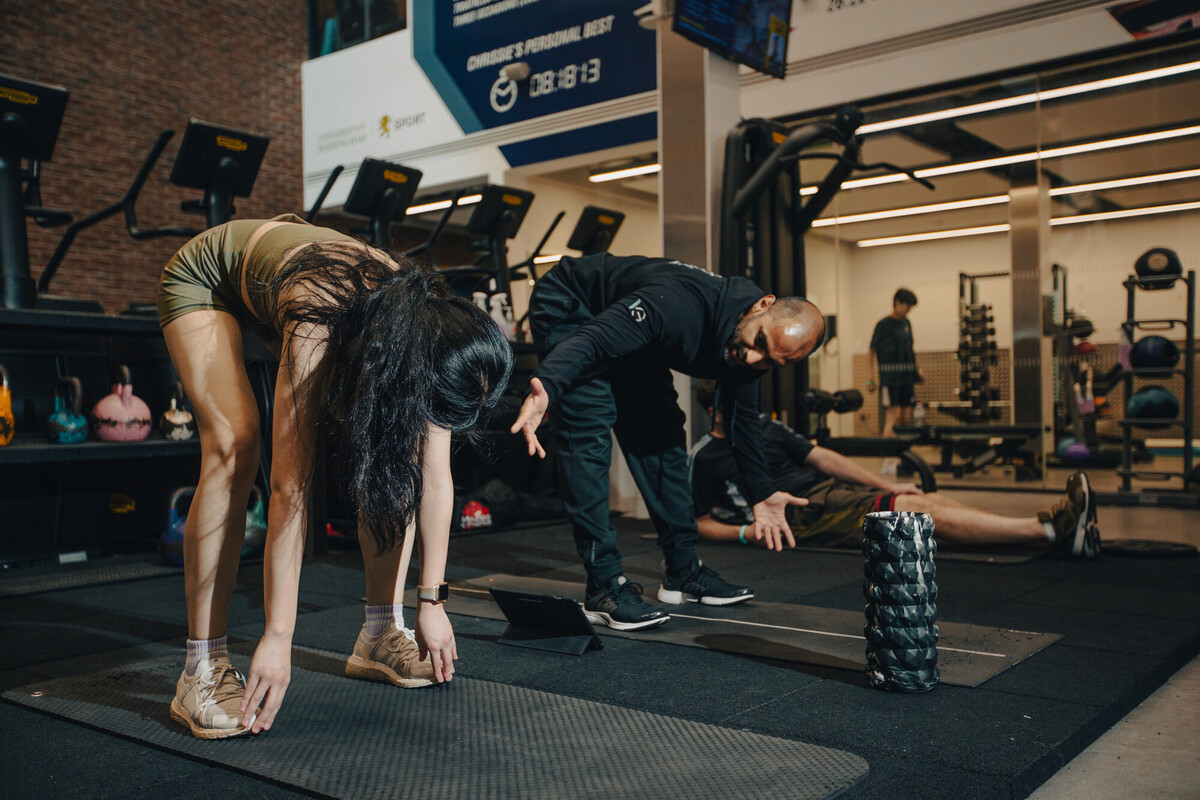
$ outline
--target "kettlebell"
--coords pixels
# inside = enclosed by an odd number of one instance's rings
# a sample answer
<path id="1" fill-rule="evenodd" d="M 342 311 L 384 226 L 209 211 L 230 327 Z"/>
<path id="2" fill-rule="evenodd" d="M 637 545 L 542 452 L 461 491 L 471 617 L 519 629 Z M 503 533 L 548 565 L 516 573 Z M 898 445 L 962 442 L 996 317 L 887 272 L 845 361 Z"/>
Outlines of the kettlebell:
<path id="1" fill-rule="evenodd" d="M 167 525 L 159 541 L 159 553 L 166 565 L 182 567 L 184 559 L 183 552 L 183 545 L 186 514 L 179 509 L 185 497 L 189 504 L 195 492 L 195 486 L 179 487 L 172 495 L 169 502 L 168 519 Z"/>
<path id="2" fill-rule="evenodd" d="M 88 423 L 81 413 L 82 388 L 79 379 L 73 376 L 59 378 L 55 390 L 54 411 L 47 420 L 47 435 L 50 443 L 67 444 L 83 442 L 87 439 Z"/>
<path id="3" fill-rule="evenodd" d="M 100 400 L 92 410 L 91 419 L 97 437 L 104 441 L 117 442 L 129 442 L 142 441 L 148 436 L 152 423 L 152 417 L 148 407 L 141 399 L 133 395 L 131 372 L 127 366 L 121 365 L 116 371 L 111 393 Z"/>
<path id="4" fill-rule="evenodd" d="M 252 492 L 246 515 L 246 529 L 242 552 L 242 558 L 258 557 L 264 552 L 267 529 L 267 522 L 262 494 L 257 485 L 252 485 Z"/>
<path id="5" fill-rule="evenodd" d="M 8 445 L 13 437 L 15 430 L 15 419 L 12 407 L 12 400 L 8 382 L 8 375 L 6 369 L 0 364 L 0 446 Z"/>
<path id="6" fill-rule="evenodd" d="M 177 381 L 171 384 L 171 395 L 169 408 L 160 416 L 159 429 L 165 439 L 181 441 L 192 438 L 196 432 L 196 425 L 192 413 L 183 407 L 184 395 L 182 384 Z"/>

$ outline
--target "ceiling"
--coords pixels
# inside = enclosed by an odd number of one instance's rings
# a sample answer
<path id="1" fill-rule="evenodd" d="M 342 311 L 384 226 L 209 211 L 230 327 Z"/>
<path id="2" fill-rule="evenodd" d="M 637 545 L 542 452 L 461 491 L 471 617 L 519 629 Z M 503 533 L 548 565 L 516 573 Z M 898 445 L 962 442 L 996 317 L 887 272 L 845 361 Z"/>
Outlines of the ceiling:
<path id="1" fill-rule="evenodd" d="M 1180 75 L 1067 96 L 1057 99 L 863 136 L 862 160 L 867 163 L 884 161 L 916 169 L 1101 141 L 1200 125 L 1200 70 Z M 959 108 L 991 98 L 1024 95 L 1038 89 L 1054 89 L 1196 60 L 1196 48 L 1182 47 L 1123 61 L 1115 60 L 978 85 L 885 107 L 863 107 L 869 121 L 888 120 L 936 109 Z M 1050 188 L 1200 168 L 1200 133 L 1180 138 L 1041 160 L 1042 178 Z M 933 178 L 933 192 L 912 181 L 867 188 L 843 189 L 822 216 L 831 217 L 1007 194 L 1012 181 L 1011 166 Z M 1200 201 L 1200 178 L 1188 179 L 1055 197 L 1051 201 L 1051 217 Z M 819 234 L 850 241 L 1009 222 L 1008 205 L 992 206 L 822 227 Z M 658 194 L 658 177 L 653 175 L 606 184 L 606 188 L 643 199 Z M 591 168 L 582 165 L 545 176 L 584 186 Z M 802 183 L 818 183 L 829 162 L 802 162 Z M 647 151 L 641 158 L 653 159 L 655 154 Z"/>

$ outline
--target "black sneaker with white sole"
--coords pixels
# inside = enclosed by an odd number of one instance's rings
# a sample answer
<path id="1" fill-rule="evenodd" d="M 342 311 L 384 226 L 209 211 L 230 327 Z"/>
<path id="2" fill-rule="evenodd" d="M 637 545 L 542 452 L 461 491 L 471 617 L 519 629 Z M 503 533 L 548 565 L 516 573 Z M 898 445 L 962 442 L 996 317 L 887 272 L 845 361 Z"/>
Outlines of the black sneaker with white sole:
<path id="1" fill-rule="evenodd" d="M 1067 481 L 1066 493 L 1054 506 L 1038 513 L 1038 519 L 1052 527 L 1055 533 L 1053 547 L 1074 558 L 1094 558 L 1100 553 L 1100 538 L 1097 519 L 1095 498 L 1087 474 L 1081 471 L 1072 474 Z"/>
<path id="2" fill-rule="evenodd" d="M 668 571 L 665 581 L 658 590 L 657 596 L 660 602 L 672 604 L 680 604 L 692 602 L 708 605 L 722 606 L 738 604 L 753 599 L 754 593 L 750 588 L 731 584 L 722 579 L 717 572 L 697 561 L 688 573 L 680 575 L 673 575 Z"/>
<path id="3" fill-rule="evenodd" d="M 669 615 L 666 611 L 651 605 L 642 599 L 643 587 L 639 584 L 628 581 L 624 576 L 618 576 L 597 592 L 587 597 L 584 604 L 585 615 L 591 623 L 602 625 L 618 630 L 636 630 L 661 625 L 669 620 Z"/>

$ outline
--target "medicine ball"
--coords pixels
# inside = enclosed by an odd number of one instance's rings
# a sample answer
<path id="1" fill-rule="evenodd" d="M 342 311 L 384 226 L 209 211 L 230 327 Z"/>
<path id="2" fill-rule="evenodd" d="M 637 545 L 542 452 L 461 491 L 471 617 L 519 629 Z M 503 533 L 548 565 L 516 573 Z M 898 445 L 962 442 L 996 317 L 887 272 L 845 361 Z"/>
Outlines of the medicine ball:
<path id="1" fill-rule="evenodd" d="M 1086 339 L 1094 333 L 1094 324 L 1088 319 L 1084 317 L 1072 317 L 1067 326 L 1068 331 L 1071 336 L 1081 339 Z"/>
<path id="2" fill-rule="evenodd" d="M 1062 458 L 1067 461 L 1081 461 L 1087 459 L 1090 455 L 1090 451 L 1087 445 L 1083 443 L 1075 443 L 1067 447 Z"/>
<path id="3" fill-rule="evenodd" d="M 1165 337 L 1157 335 L 1153 335 L 1144 337 L 1136 342 L 1129 353 L 1130 364 L 1136 369 L 1161 369 L 1165 371 L 1170 370 L 1179 362 L 1181 355 L 1178 346 L 1173 342 Z"/>
<path id="4" fill-rule="evenodd" d="M 1180 404 L 1178 399 L 1169 391 L 1162 386 L 1152 385 L 1143 388 L 1133 393 L 1126 403 L 1126 416 L 1132 419 L 1143 419 L 1174 420 L 1180 412 Z M 1169 423 L 1165 422 L 1143 423 L 1141 427 L 1153 429 L 1169 427 Z"/>
<path id="5" fill-rule="evenodd" d="M 1135 263 L 1135 271 L 1139 279 L 1155 278 L 1153 279 L 1177 278 L 1182 275 L 1182 265 L 1178 255 L 1172 250 L 1160 247 L 1150 249 L 1141 255 Z M 1174 280 L 1154 280 L 1141 284 L 1144 289 L 1168 289 L 1174 285 Z"/>
<path id="6" fill-rule="evenodd" d="M 1060 458 L 1065 458 L 1067 453 L 1068 449 L 1075 445 L 1077 440 L 1072 437 L 1063 437 L 1058 443 L 1056 447 L 1056 455 Z"/>

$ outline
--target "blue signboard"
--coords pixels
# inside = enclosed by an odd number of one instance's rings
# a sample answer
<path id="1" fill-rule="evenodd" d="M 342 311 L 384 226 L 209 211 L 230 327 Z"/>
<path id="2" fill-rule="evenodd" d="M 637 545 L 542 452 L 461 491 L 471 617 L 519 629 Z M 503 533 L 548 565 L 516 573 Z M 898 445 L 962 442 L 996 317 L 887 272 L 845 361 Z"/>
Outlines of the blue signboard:
<path id="1" fill-rule="evenodd" d="M 466 134 L 653 90 L 656 86 L 655 32 L 641 28 L 632 12 L 646 0 L 413 0 L 413 54 Z M 528 76 L 515 69 L 503 70 L 507 65 L 528 64 Z M 626 142 L 591 143 L 584 151 Z"/>

